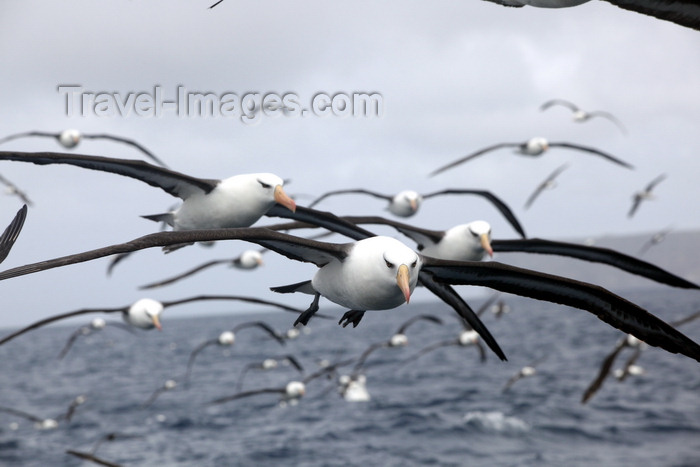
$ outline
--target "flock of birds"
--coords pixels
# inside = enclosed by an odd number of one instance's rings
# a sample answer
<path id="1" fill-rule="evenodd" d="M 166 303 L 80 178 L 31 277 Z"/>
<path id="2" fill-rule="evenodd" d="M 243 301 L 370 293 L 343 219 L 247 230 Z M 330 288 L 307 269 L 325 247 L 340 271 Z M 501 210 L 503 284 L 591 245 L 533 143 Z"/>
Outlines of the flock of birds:
<path id="1" fill-rule="evenodd" d="M 240 330 L 254 327 L 282 345 L 312 319 L 330 318 L 318 313 L 322 297 L 349 310 L 339 319 L 340 326 L 358 326 L 367 311 L 392 309 L 409 302 L 416 287 L 423 286 L 456 311 L 462 329 L 454 339 L 436 342 L 418 351 L 410 360 L 445 346 L 476 347 L 484 360 L 488 349 L 504 361 L 507 357 L 479 316 L 488 308 L 500 316 L 508 311 L 505 303 L 490 301 L 475 312 L 453 287 L 457 285 L 482 285 L 502 292 L 553 302 L 588 311 L 627 335 L 604 361 L 598 375 L 582 398 L 586 403 L 601 386 L 617 356 L 628 346 L 636 351 L 618 377 L 623 378 L 640 370 L 634 365 L 644 345 L 656 346 L 700 361 L 700 346 L 676 327 L 698 316 L 698 312 L 679 323 L 666 323 L 644 309 L 596 285 L 481 259 L 496 252 L 518 252 L 557 255 L 606 264 L 673 287 L 699 289 L 695 284 L 640 259 L 604 248 L 525 237 L 525 230 L 507 204 L 489 191 L 458 188 L 422 194 L 407 189 L 393 196 L 362 188 L 332 191 L 321 195 L 304 208 L 285 192 L 283 177 L 270 173 L 242 174 L 223 179 L 200 179 L 171 170 L 142 145 L 122 137 L 107 135 L 84 135 L 72 129 L 58 133 L 26 132 L 0 139 L 0 144 L 26 137 L 51 137 L 68 150 L 75 147 L 82 139 L 103 138 L 130 145 L 143 153 L 151 162 L 67 153 L 0 151 L 0 160 L 42 165 L 63 164 L 132 177 L 183 200 L 176 209 L 142 217 L 171 226 L 172 230 L 154 233 L 127 242 L 0 271 L 0 281 L 113 255 L 112 268 L 120 259 L 141 249 L 162 247 L 166 252 L 200 242 L 239 240 L 258 245 L 236 258 L 210 261 L 178 275 L 142 286 L 147 289 L 168 285 L 215 265 L 226 264 L 243 269 L 254 269 L 262 265 L 262 255 L 269 250 L 295 261 L 313 263 L 319 268 L 311 279 L 270 289 L 279 293 L 305 293 L 313 297 L 306 310 L 253 297 L 229 295 L 202 295 L 166 302 L 145 298 L 128 305 L 112 308 L 87 308 L 50 316 L 0 338 L 0 346 L 26 333 L 62 319 L 96 313 L 120 313 L 126 324 L 109 323 L 122 329 L 161 329 L 160 316 L 166 308 L 195 301 L 234 300 L 272 306 L 296 314 L 295 327 L 286 336 L 260 321 L 241 323 L 192 349 L 184 377 L 170 379 L 143 404 L 148 407 L 163 393 L 188 383 L 197 356 L 209 346 L 232 346 Z M 360 356 L 323 366 L 305 377 L 303 367 L 293 355 L 265 359 L 242 372 L 236 393 L 210 402 L 218 404 L 263 393 L 277 393 L 287 403 L 302 397 L 310 380 L 331 376 L 337 379 L 341 394 L 348 400 L 369 400 L 363 368 L 369 356 L 380 349 L 406 346 L 406 329 L 417 322 L 442 324 L 440 316 L 420 315 L 404 323 L 391 337 L 368 347 Z M 406 219 L 418 212 L 424 200 L 439 196 L 476 196 L 492 204 L 508 221 L 522 239 L 494 240 L 489 222 L 477 220 L 442 231 L 430 230 L 378 216 L 341 216 L 312 209 L 330 196 L 366 195 L 386 201 L 389 214 Z M 556 147 L 596 156 L 630 170 L 633 165 L 598 149 L 565 142 L 549 142 L 543 138 L 533 138 L 523 143 L 495 143 L 432 171 L 432 177 L 497 149 L 510 148 L 524 156 L 539 156 Z M 280 387 L 241 390 L 246 371 L 273 369 L 285 361 L 303 376 Z M 20 235 L 30 202 L 26 193 L 1 176 L 0 181 L 25 203 L 0 237 L 0 262 L 6 258 Z M 542 111 L 557 106 L 569 108 L 576 123 L 602 117 L 626 133 L 620 121 L 607 111 L 586 112 L 566 100 L 557 99 L 542 104 Z M 108 323 L 99 318 L 73 332 L 59 356 L 63 359 L 77 339 L 103 329 Z M 568 165 L 561 166 L 541 182 L 525 204 L 528 209 L 545 189 L 551 188 Z M 662 174 L 633 196 L 630 218 L 666 176 Z M 377 235 L 366 229 L 367 225 L 387 225 L 416 243 L 414 248 L 392 237 Z M 516 381 L 535 374 L 541 359 L 521 369 L 502 389 L 508 392 Z M 323 234 L 308 238 L 289 234 L 298 229 L 323 229 Z M 287 219 L 281 223 L 252 228 L 263 216 Z M 319 239 L 334 232 L 350 239 L 345 243 L 324 242 Z M 350 374 L 340 375 L 339 367 L 354 365 Z M 0 407 L 4 411 L 22 417 L 21 411 Z M 94 452 L 73 454 L 94 457 Z M 60 418 L 69 420 L 73 410 Z"/>

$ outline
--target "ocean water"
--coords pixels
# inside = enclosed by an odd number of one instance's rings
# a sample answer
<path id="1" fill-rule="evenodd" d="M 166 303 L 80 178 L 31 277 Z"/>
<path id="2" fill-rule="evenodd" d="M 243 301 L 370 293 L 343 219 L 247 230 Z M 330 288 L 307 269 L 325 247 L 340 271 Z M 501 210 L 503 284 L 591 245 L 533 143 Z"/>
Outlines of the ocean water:
<path id="1" fill-rule="evenodd" d="M 600 363 L 623 335 L 587 312 L 538 301 L 503 295 L 512 312 L 498 319 L 488 313 L 482 318 L 510 358 L 502 363 L 490 352 L 482 363 L 475 347 L 448 346 L 411 360 L 418 350 L 435 342 L 456 338 L 461 328 L 455 313 L 441 303 L 415 303 L 390 311 L 369 312 L 357 329 L 343 328 L 331 320 L 312 319 L 307 332 L 281 346 L 257 329 L 241 329 L 232 347 L 210 346 L 200 353 L 193 368 L 191 384 L 165 391 L 147 409 L 141 405 L 168 379 L 182 377 L 192 348 L 245 321 L 262 320 L 281 332 L 288 330 L 295 317 L 291 313 L 258 312 L 242 315 L 172 319 L 163 314 L 164 331 L 145 331 L 132 335 L 111 327 L 78 339 L 63 361 L 56 358 L 75 326 L 51 326 L 25 335 L 0 347 L 2 392 L 0 404 L 47 418 L 61 415 L 78 394 L 87 400 L 78 406 L 70 423 L 61 422 L 55 429 L 37 429 L 31 421 L 0 411 L 0 466 L 69 466 L 92 465 L 65 453 L 67 449 L 88 452 L 103 435 L 117 433 L 114 440 L 99 445 L 96 456 L 121 465 L 150 466 L 294 465 L 299 466 L 396 466 L 419 465 L 460 466 L 636 466 L 700 466 L 700 367 L 698 362 L 651 347 L 644 350 L 637 363 L 646 371 L 621 383 L 611 378 L 586 405 L 580 404 L 581 394 L 597 373 Z M 338 394 L 335 381 L 321 377 L 308 383 L 306 395 L 296 404 L 281 404 L 278 394 L 264 394 L 211 406 L 208 401 L 235 393 L 240 372 L 246 364 L 288 354 L 296 357 L 309 375 L 318 369 L 321 358 L 332 362 L 358 356 L 371 344 L 388 339 L 405 320 L 422 312 L 441 317 L 443 325 L 417 321 L 407 332 L 409 343 L 406 347 L 380 349 L 370 356 L 364 369 L 370 401 L 349 403 Z M 626 296 L 669 322 L 700 309 L 700 293 L 659 288 L 629 292 Z M 243 389 L 281 387 L 300 376 L 287 365 L 272 370 L 248 372 Z M 535 375 L 519 380 L 506 392 L 501 392 L 507 380 L 523 366 L 542 359 Z M 694 340 L 700 340 L 699 319 L 681 329 Z M 343 311 L 322 306 L 322 311 L 339 316 Z M 629 356 L 623 352 L 616 368 Z M 340 368 L 349 374 L 352 366 Z"/>

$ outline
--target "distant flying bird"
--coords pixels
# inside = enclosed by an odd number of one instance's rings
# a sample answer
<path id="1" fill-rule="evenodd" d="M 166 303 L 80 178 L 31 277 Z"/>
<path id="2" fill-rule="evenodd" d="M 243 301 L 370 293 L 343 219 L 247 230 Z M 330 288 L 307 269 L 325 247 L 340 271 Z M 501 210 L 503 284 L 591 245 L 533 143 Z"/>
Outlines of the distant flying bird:
<path id="1" fill-rule="evenodd" d="M 178 385 L 177 381 L 173 379 L 167 379 L 164 384 L 157 388 L 145 402 L 141 406 L 141 408 L 147 408 L 152 405 L 159 396 L 165 392 L 175 389 Z"/>
<path id="2" fill-rule="evenodd" d="M 623 124 L 613 115 L 609 112 L 603 111 L 584 111 L 574 104 L 568 101 L 561 99 L 553 99 L 542 104 L 539 111 L 544 111 L 553 106 L 563 106 L 571 110 L 573 119 L 574 121 L 579 123 L 584 122 L 596 117 L 601 117 L 610 121 L 614 124 L 621 130 L 624 135 L 627 131 Z"/>
<path id="3" fill-rule="evenodd" d="M 562 165 L 553 171 L 545 180 L 540 183 L 532 194 L 528 198 L 524 206 L 525 209 L 529 209 L 530 207 L 542 192 L 547 189 L 553 189 L 556 185 L 555 179 L 566 169 L 569 167 L 569 163 Z"/>
<path id="4" fill-rule="evenodd" d="M 325 193 L 310 203 L 307 208 L 312 208 L 325 199 L 332 196 L 344 194 L 363 194 L 386 200 L 389 204 L 386 209 L 393 214 L 400 217 L 411 217 L 418 211 L 423 201 L 437 196 L 454 195 L 473 195 L 482 197 L 494 205 L 520 234 L 524 236 L 522 229 L 508 205 L 499 198 L 488 191 L 482 190 L 456 189 L 447 189 L 425 194 L 420 194 L 412 190 L 404 190 L 395 195 L 388 195 L 365 189 L 347 189 L 345 190 L 338 190 Z"/>
<path id="5" fill-rule="evenodd" d="M 63 359 L 78 337 L 89 335 L 96 331 L 102 330 L 108 324 L 111 326 L 133 333 L 133 328 L 118 322 L 107 322 L 101 318 L 94 318 L 88 326 L 83 326 L 73 332 L 59 354 L 58 358 Z"/>
<path id="6" fill-rule="evenodd" d="M 0 183 L 4 184 L 7 188 L 7 195 L 15 195 L 19 197 L 26 205 L 32 206 L 33 204 L 26 193 L 22 190 L 21 190 L 13 183 L 6 178 L 0 175 Z"/>
<path id="7" fill-rule="evenodd" d="M 503 148 L 515 148 L 517 154 L 528 156 L 539 156 L 545 153 L 548 149 L 556 147 L 575 150 L 600 156 L 609 161 L 632 170 L 633 166 L 626 162 L 612 156 L 597 149 L 571 143 L 563 142 L 550 142 L 546 139 L 541 137 L 536 137 L 522 143 L 501 143 L 489 146 L 459 159 L 441 167 L 430 173 L 429 176 L 433 176 L 492 151 Z"/>
<path id="8" fill-rule="evenodd" d="M 650 239 L 641 246 L 639 251 L 638 256 L 642 255 L 652 247 L 664 241 L 666 237 L 672 230 L 670 227 L 662 230 L 653 234 Z"/>
<path id="9" fill-rule="evenodd" d="M 452 308 L 476 330 L 479 335 L 502 360 L 506 357 L 490 332 L 451 286 L 456 285 L 479 285 L 509 293 L 571 306 L 594 314 L 617 329 L 638 336 L 651 345 L 659 346 L 672 353 L 681 353 L 700 362 L 700 345 L 639 306 L 595 285 L 567 278 L 493 262 L 463 262 L 443 260 L 420 255 L 393 238 L 377 236 L 340 218 L 325 217 L 331 227 L 360 239 L 350 243 L 338 244 L 296 237 L 266 228 L 220 229 L 158 232 L 123 243 L 27 265 L 0 272 L 0 281 L 61 266 L 79 263 L 115 254 L 160 246 L 204 241 L 239 240 L 255 243 L 293 260 L 313 263 L 319 268 L 313 279 L 273 290 L 288 292 L 306 292 L 314 295 L 312 303 L 299 317 L 298 322 L 307 322 L 316 311 L 321 296 L 350 309 L 340 320 L 357 323 L 367 309 L 391 309 L 405 303 L 418 281 Z M 317 214 L 319 223 L 326 222 Z"/>
<path id="10" fill-rule="evenodd" d="M 534 362 L 523 367 L 514 375 L 508 380 L 502 389 L 502 392 L 507 392 L 511 388 L 514 383 L 523 378 L 528 377 L 535 375 L 537 371 L 537 366 L 547 358 L 544 356 Z"/>
<path id="11" fill-rule="evenodd" d="M 352 402 L 368 402 L 371 398 L 366 386 L 367 379 L 364 374 L 357 374 L 355 375 L 341 375 L 338 379 L 338 391 L 345 401 Z"/>
<path id="12" fill-rule="evenodd" d="M 231 259 L 212 260 L 204 263 L 183 273 L 177 275 L 163 280 L 147 284 L 139 287 L 142 290 L 155 288 L 171 284 L 209 268 L 221 264 L 227 264 L 231 267 L 243 270 L 251 270 L 255 269 L 263 264 L 262 255 L 267 249 L 260 249 L 258 250 L 250 249 L 243 252 L 235 258 Z"/>
<path id="13" fill-rule="evenodd" d="M 108 134 L 83 134 L 79 131 L 75 129 L 68 129 L 58 133 L 40 132 L 38 131 L 24 132 L 11 135 L 4 138 L 0 139 L 0 144 L 16 139 L 26 137 L 50 137 L 55 139 L 65 148 L 70 149 L 74 148 L 80 143 L 82 139 L 104 139 L 126 144 L 132 146 L 140 151 L 153 161 L 166 168 L 166 164 L 162 161 L 150 151 L 138 143 L 130 139 Z"/>
<path id="14" fill-rule="evenodd" d="M 277 332 L 264 322 L 258 321 L 251 322 L 245 322 L 237 325 L 231 330 L 222 332 L 217 338 L 205 341 L 198 345 L 190 354 L 184 379 L 185 383 L 189 383 L 192 368 L 198 354 L 207 347 L 214 345 L 230 347 L 235 343 L 236 335 L 240 330 L 247 328 L 257 328 L 262 330 L 275 340 L 281 345 L 285 345 L 285 341 Z"/>
<path id="15" fill-rule="evenodd" d="M 285 366 L 292 367 L 302 375 L 304 372 L 304 368 L 294 356 L 290 355 L 285 355 L 285 356 L 274 358 L 267 358 L 260 362 L 255 362 L 247 364 L 241 371 L 237 379 L 236 388 L 237 393 L 241 391 L 246 374 L 251 370 L 264 371 L 275 369 L 280 367 L 280 365 Z"/>
<path id="16" fill-rule="evenodd" d="M 629 218 L 633 217 L 642 201 L 647 200 L 653 199 L 653 195 L 652 190 L 661 182 L 667 177 L 666 174 L 661 174 L 653 180 L 645 187 L 643 191 L 636 192 L 633 196 L 633 203 L 628 214 Z"/>
<path id="17" fill-rule="evenodd" d="M 17 239 L 25 221 L 27 212 L 27 204 L 20 208 L 13 219 L 0 236 L 0 263 L 2 263 L 7 257 Z"/>
<path id="18" fill-rule="evenodd" d="M 53 429 L 58 427 L 60 421 L 70 422 L 77 407 L 86 401 L 86 397 L 84 395 L 80 395 L 72 400 L 67 410 L 63 413 L 54 418 L 43 418 L 21 410 L 11 407 L 6 407 L 0 406 L 0 411 L 32 421 L 37 429 Z"/>
<path id="19" fill-rule="evenodd" d="M 92 313 L 121 313 L 124 320 L 130 325 L 147 330 L 155 328 L 161 330 L 160 315 L 165 308 L 178 305 L 200 301 L 209 301 L 228 300 L 252 302 L 276 306 L 283 308 L 292 308 L 281 305 L 253 298 L 229 295 L 201 295 L 172 301 L 158 301 L 148 298 L 140 299 L 131 305 L 115 308 L 103 308 L 83 309 L 57 315 L 41 320 L 8 335 L 0 340 L 1 345 L 29 331 L 62 319 Z M 295 308 L 288 311 L 298 312 Z"/>
<path id="20" fill-rule="evenodd" d="M 293 212 L 296 208 L 296 203 L 282 190 L 283 180 L 274 174 L 262 173 L 237 175 L 223 180 L 203 179 L 188 176 L 165 168 L 152 165 L 142 161 L 57 153 L 40 153 L 0 152 L 0 160 L 9 160 L 34 163 L 39 165 L 54 164 L 67 164 L 94 170 L 114 173 L 136 179 L 161 189 L 184 200 L 177 210 L 161 214 L 142 216 L 150 220 L 168 223 L 175 230 L 205 229 L 247 227 L 251 225 L 267 213 L 278 203 Z"/>

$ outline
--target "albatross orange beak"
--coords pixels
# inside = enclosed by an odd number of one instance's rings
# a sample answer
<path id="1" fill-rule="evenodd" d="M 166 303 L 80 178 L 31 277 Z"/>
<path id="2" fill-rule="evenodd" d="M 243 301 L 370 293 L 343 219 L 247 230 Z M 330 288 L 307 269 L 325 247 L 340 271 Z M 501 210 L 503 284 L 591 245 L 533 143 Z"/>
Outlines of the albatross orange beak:
<path id="1" fill-rule="evenodd" d="M 163 329 L 159 320 L 159 316 L 157 315 L 153 315 L 152 317 L 152 321 L 155 327 L 160 331 Z"/>
<path id="2" fill-rule="evenodd" d="M 410 275 L 408 266 L 404 264 L 399 266 L 397 276 L 397 284 L 400 289 L 403 293 L 407 304 L 409 302 L 411 293 L 410 286 Z"/>
<path id="3" fill-rule="evenodd" d="M 296 210 L 296 204 L 294 200 L 285 193 L 281 185 L 276 185 L 274 192 L 274 200 L 278 203 L 284 206 L 293 212 L 297 211 Z"/>
<path id="4" fill-rule="evenodd" d="M 485 233 L 480 235 L 480 242 L 483 249 L 488 253 L 490 257 L 493 257 L 493 250 L 490 243 L 490 240 L 487 233 L 486 235 Z"/>

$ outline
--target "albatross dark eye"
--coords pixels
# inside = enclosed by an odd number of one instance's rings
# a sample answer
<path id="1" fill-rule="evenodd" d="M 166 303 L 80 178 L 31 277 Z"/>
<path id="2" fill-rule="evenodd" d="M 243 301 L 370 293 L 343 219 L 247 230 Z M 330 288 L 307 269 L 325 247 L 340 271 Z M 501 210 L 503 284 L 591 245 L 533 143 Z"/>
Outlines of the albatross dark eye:
<path id="1" fill-rule="evenodd" d="M 417 260 L 416 260 L 411 264 L 411 268 L 415 268 L 417 265 Z"/>
<path id="2" fill-rule="evenodd" d="M 267 189 L 271 188 L 271 185 L 263 182 L 259 180 L 258 181 L 261 185 L 263 188 Z"/>
<path id="3" fill-rule="evenodd" d="M 388 268 L 390 268 L 390 269 L 394 267 L 394 264 L 385 259 L 385 262 Z"/>

